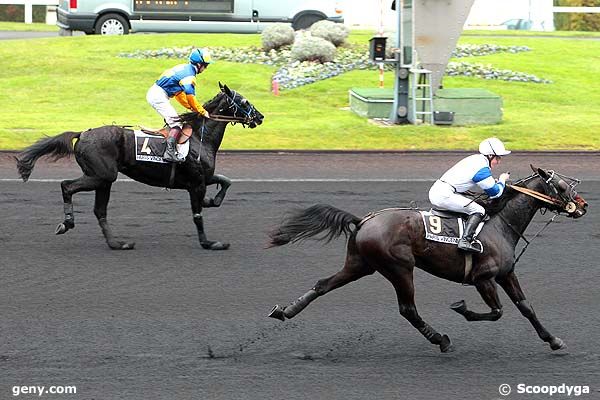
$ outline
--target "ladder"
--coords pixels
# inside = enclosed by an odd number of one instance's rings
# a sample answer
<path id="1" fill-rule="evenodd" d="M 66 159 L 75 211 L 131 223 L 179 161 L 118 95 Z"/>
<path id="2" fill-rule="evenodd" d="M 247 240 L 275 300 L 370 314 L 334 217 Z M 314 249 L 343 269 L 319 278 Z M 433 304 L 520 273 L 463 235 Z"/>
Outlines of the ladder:
<path id="1" fill-rule="evenodd" d="M 433 125 L 434 123 L 434 118 L 433 95 L 431 83 L 431 71 L 426 69 L 418 68 L 411 68 L 410 71 L 413 81 L 411 87 L 410 112 L 409 119 L 411 123 L 415 124 L 421 122 L 425 123 L 427 118 L 429 123 Z"/>

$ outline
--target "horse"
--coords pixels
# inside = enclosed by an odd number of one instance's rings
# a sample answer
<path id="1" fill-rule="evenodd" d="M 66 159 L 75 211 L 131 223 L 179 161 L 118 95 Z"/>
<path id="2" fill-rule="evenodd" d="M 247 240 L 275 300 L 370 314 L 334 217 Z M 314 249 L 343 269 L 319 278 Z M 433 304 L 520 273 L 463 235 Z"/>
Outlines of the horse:
<path id="1" fill-rule="evenodd" d="M 515 248 L 537 211 L 549 210 L 575 219 L 586 215 L 588 204 L 574 189 L 579 180 L 531 166 L 535 174 L 509 185 L 500 199 L 477 202 L 485 206 L 490 217 L 477 237 L 483 244 L 484 251 L 480 253 L 463 253 L 453 244 L 435 242 L 425 239 L 425 222 L 418 209 L 411 208 L 382 210 L 359 218 L 350 213 L 328 205 L 319 204 L 291 212 L 282 222 L 280 226 L 269 233 L 270 238 L 267 248 L 311 238 L 329 241 L 344 234 L 348 237 L 346 259 L 342 269 L 330 277 L 319 280 L 313 288 L 286 307 L 275 305 L 268 316 L 283 321 L 294 317 L 318 297 L 377 271 L 392 283 L 396 293 L 400 314 L 412 324 L 430 343 L 439 346 L 442 353 L 454 350 L 450 337 L 439 333 L 419 316 L 414 297 L 413 271 L 416 267 L 442 279 L 474 286 L 491 311 L 487 313 L 480 313 L 469 310 L 464 300 L 452 304 L 450 308 L 464 316 L 467 321 L 496 321 L 503 315 L 502 306 L 497 293 L 497 284 L 503 289 L 522 314 L 530 321 L 540 338 L 554 350 L 563 349 L 565 345 L 563 340 L 551 334 L 542 326 L 519 284 L 515 271 Z"/>
<path id="2" fill-rule="evenodd" d="M 119 172 L 137 181 L 154 186 L 188 190 L 193 216 L 201 247 L 210 250 L 226 250 L 230 245 L 224 242 L 209 240 L 205 232 L 202 211 L 203 207 L 220 207 L 231 182 L 229 178 L 215 173 L 215 158 L 228 123 L 240 123 L 254 129 L 263 122 L 264 117 L 246 98 L 219 82 L 220 92 L 203 106 L 212 116 L 208 119 L 195 112 L 181 114 L 179 118 L 186 128 L 192 127 L 189 142 L 189 152 L 184 162 L 178 164 L 136 161 L 137 145 L 133 130 L 126 126 L 107 125 L 81 132 L 65 132 L 56 136 L 42 139 L 27 148 L 16 157 L 18 172 L 25 183 L 29 179 L 37 159 L 43 156 L 53 156 L 54 160 L 73 154 L 83 173 L 80 178 L 61 181 L 65 220 L 57 226 L 55 234 L 63 234 L 75 227 L 72 199 L 73 194 L 83 191 L 95 191 L 94 213 L 110 249 L 119 250 L 133 249 L 135 244 L 116 240 L 107 220 L 107 209 L 112 184 L 116 181 Z M 207 185 L 220 184 L 220 189 L 214 198 L 205 198 Z"/>

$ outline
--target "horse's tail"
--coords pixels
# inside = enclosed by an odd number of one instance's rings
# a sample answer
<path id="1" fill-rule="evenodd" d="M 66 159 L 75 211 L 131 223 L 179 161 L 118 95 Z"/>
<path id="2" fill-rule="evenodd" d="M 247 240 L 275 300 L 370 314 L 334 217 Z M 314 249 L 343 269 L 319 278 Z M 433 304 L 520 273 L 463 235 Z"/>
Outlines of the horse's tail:
<path id="1" fill-rule="evenodd" d="M 324 232 L 329 231 L 316 240 L 325 240 L 328 242 L 344 234 L 346 236 L 352 232 L 351 225 L 358 226 L 361 219 L 348 212 L 336 208 L 329 205 L 317 204 L 306 209 L 298 210 L 294 212 L 283 221 L 281 225 L 269 234 L 270 240 L 266 247 L 274 247 L 284 245 L 288 243 L 300 241 L 317 235 Z"/>
<path id="2" fill-rule="evenodd" d="M 56 160 L 74 153 L 72 141 L 80 136 L 81 132 L 72 132 L 68 131 L 56 136 L 43 138 L 27 148 L 16 157 L 17 168 L 20 175 L 25 183 L 31 174 L 37 159 L 46 155 L 51 155 Z"/>

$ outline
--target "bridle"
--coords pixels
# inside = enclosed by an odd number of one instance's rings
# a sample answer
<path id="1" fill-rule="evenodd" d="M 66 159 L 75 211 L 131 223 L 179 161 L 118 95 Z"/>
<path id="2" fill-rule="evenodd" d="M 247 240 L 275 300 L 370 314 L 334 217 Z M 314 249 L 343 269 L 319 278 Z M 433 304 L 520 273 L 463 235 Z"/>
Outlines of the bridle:
<path id="1" fill-rule="evenodd" d="M 241 96 L 232 90 L 231 92 L 234 96 L 230 96 L 225 92 L 223 92 L 227 102 L 227 108 L 221 108 L 217 111 L 222 112 L 226 110 L 233 110 L 232 115 L 218 114 L 210 114 L 210 120 L 221 122 L 241 123 L 244 127 L 252 122 L 253 118 L 252 113 L 256 111 L 253 106 L 250 105 L 246 111 L 240 104 L 238 104 L 235 100 L 237 96 Z M 249 104 L 246 99 L 242 99 L 241 101 L 244 105 Z"/>
<path id="2" fill-rule="evenodd" d="M 550 207 L 544 207 L 551 210 L 555 213 L 538 232 L 529 240 L 499 213 L 498 215 L 514 232 L 518 234 L 525 244 L 513 263 L 513 269 L 528 247 L 555 219 L 559 214 L 565 212 L 569 214 L 573 212 L 577 209 L 576 201 L 577 193 L 574 189 L 576 185 L 580 183 L 578 179 L 562 175 L 554 171 L 550 170 L 548 179 L 544 179 L 539 173 L 535 173 L 530 176 L 517 181 L 514 185 L 506 185 L 514 190 L 532 197 L 550 205 Z M 545 184 L 557 197 L 551 196 L 519 185 L 539 176 Z M 563 193 L 559 192 L 556 186 L 563 189 Z"/>
<path id="3" fill-rule="evenodd" d="M 571 214 L 577 209 L 576 198 L 578 195 L 574 188 L 581 182 L 580 180 L 560 174 L 550 169 L 547 179 L 543 178 L 539 173 L 535 173 L 528 177 L 522 179 L 516 182 L 512 185 L 506 185 L 512 189 L 542 201 L 550 206 L 545 208 L 550 209 L 558 214 L 563 213 Z M 549 189 L 554 195 L 550 195 L 527 188 L 520 185 L 536 177 L 540 177 Z"/>

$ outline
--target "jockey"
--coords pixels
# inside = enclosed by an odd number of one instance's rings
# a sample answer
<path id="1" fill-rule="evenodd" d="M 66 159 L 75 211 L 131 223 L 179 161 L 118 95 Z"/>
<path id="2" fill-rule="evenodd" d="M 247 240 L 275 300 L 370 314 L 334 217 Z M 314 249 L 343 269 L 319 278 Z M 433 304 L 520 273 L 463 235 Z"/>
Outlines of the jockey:
<path id="1" fill-rule="evenodd" d="M 176 144 L 182 132 L 182 124 L 177 120 L 178 113 L 168 100 L 173 97 L 185 108 L 209 118 L 209 114 L 197 100 L 195 96 L 196 75 L 202 73 L 212 61 L 211 55 L 207 49 L 194 49 L 190 55 L 188 64 L 181 64 L 165 71 L 153 85 L 148 90 L 146 98 L 148 102 L 164 119 L 166 123 L 170 128 L 163 160 L 171 162 L 180 162 L 185 161 L 176 150 Z"/>
<path id="2" fill-rule="evenodd" d="M 479 153 L 464 158 L 447 171 L 434 183 L 429 192 L 430 202 L 436 207 L 469 215 L 462 237 L 458 243 L 458 248 L 465 251 L 478 252 L 478 248 L 472 244 L 476 229 L 485 216 L 485 208 L 461 194 L 479 186 L 491 199 L 500 197 L 503 193 L 506 181 L 509 177 L 509 173 L 502 173 L 497 181 L 493 178 L 491 169 L 498 165 L 502 157 L 511 153 L 498 138 L 493 137 L 483 140 L 479 146 Z"/>

